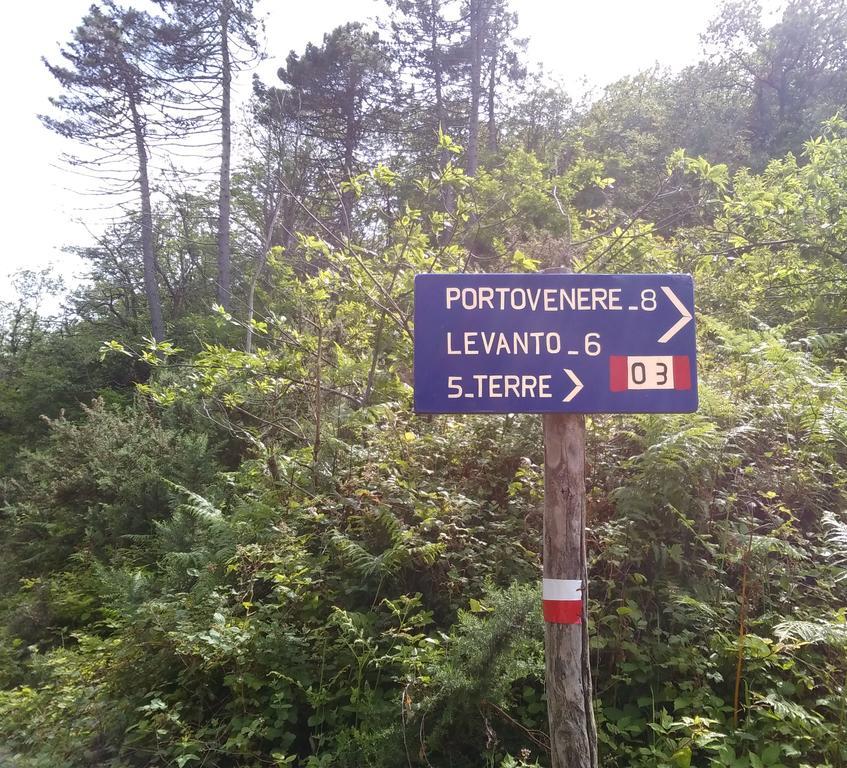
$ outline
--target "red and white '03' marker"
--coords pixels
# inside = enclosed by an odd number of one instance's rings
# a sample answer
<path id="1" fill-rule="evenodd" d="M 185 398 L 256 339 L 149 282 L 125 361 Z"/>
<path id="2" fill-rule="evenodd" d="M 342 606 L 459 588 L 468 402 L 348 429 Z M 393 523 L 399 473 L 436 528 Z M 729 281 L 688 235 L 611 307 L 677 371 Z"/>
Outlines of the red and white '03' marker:
<path id="1" fill-rule="evenodd" d="M 618 356 L 613 354 L 610 358 L 610 391 L 615 392 L 622 392 L 630 390 L 691 390 L 691 373 L 690 358 L 686 355 Z"/>
<path id="2" fill-rule="evenodd" d="M 542 592 L 544 621 L 549 623 L 570 624 L 580 624 L 582 619 L 583 596 L 582 582 L 577 580 L 549 579 L 544 577 Z"/>

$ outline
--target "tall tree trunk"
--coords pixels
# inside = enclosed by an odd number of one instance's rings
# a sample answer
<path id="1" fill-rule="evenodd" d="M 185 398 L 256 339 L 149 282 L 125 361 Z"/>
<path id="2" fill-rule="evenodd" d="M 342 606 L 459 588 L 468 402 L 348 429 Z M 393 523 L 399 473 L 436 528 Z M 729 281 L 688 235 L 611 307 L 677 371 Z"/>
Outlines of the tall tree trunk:
<path id="1" fill-rule="evenodd" d="M 440 5 L 439 0 L 431 0 L 430 7 L 431 16 L 430 21 L 430 53 L 433 72 L 433 80 L 435 97 L 436 117 L 439 131 L 448 133 L 447 118 L 443 95 L 443 69 L 439 44 L 439 37 Z M 449 152 L 442 151 L 439 158 L 442 168 L 446 166 Z"/>
<path id="2" fill-rule="evenodd" d="M 482 41 L 484 22 L 484 10 L 485 0 L 470 0 L 469 11 L 470 41 L 471 68 L 470 97 L 471 97 L 469 123 L 467 156 L 466 160 L 467 164 L 466 171 L 469 176 L 475 176 L 478 168 L 479 116 L 479 108 L 481 97 L 481 89 Z"/>
<path id="3" fill-rule="evenodd" d="M 439 39 L 442 19 L 441 12 L 441 0 L 430 0 L 430 53 L 433 76 L 437 127 L 438 132 L 449 134 L 448 116 L 444 98 L 444 70 Z M 456 194 L 450 185 L 443 187 L 441 195 L 445 208 L 448 212 L 454 211 L 456 206 Z M 452 155 L 447 149 L 440 149 L 438 156 L 439 171 L 443 172 L 450 162 Z M 439 236 L 439 240 L 443 245 L 449 237 L 449 232 L 445 229 Z"/>
<path id="4" fill-rule="evenodd" d="M 322 408 L 323 410 L 322 385 L 322 374 L 323 330 L 322 319 L 318 324 L 315 378 L 315 427 L 314 440 L 312 448 L 313 458 L 313 481 L 317 481 L 318 464 L 321 442 Z"/>
<path id="5" fill-rule="evenodd" d="M 139 184 L 141 200 L 141 241 L 145 291 L 148 305 L 153 339 L 157 342 L 162 341 L 165 335 L 160 296 L 156 276 L 156 260 L 154 247 L 151 196 L 149 182 L 147 153 L 142 122 L 135 101 L 130 97 L 130 107 L 139 166 Z"/>
<path id="6" fill-rule="evenodd" d="M 221 152 L 218 231 L 217 235 L 218 247 L 218 281 L 217 290 L 218 302 L 228 311 L 231 307 L 231 267 L 230 222 L 231 197 L 230 182 L 231 170 L 231 62 L 229 50 L 229 34 L 230 0 L 222 0 L 220 28 L 222 101 L 221 102 Z"/>
<path id="7" fill-rule="evenodd" d="M 248 289 L 247 302 L 246 330 L 245 343 L 245 353 L 252 353 L 253 327 L 253 322 L 255 310 L 255 295 L 257 286 L 264 268 L 267 262 L 267 243 L 263 243 L 263 251 L 259 254 L 256 267 Z"/>
<path id="8" fill-rule="evenodd" d="M 356 98 L 355 87 L 351 85 L 351 89 L 346 96 L 345 118 L 344 156 L 343 160 L 345 180 L 351 180 L 354 171 L 355 151 L 359 134 L 359 127 L 356 112 Z M 348 188 L 341 195 L 340 226 L 343 233 L 349 238 L 351 234 L 351 214 L 355 199 L 355 194 L 352 189 Z"/>
<path id="9" fill-rule="evenodd" d="M 255 310 L 255 296 L 257 287 L 263 271 L 267 263 L 269 253 L 272 245 L 277 222 L 283 201 L 284 196 L 281 191 L 271 214 L 266 216 L 265 229 L 265 235 L 261 247 L 261 251 L 258 256 L 255 270 L 248 289 L 247 303 L 245 350 L 248 354 L 252 352 L 253 328 L 253 322 Z"/>
<path id="10" fill-rule="evenodd" d="M 487 148 L 489 153 L 495 153 L 498 148 L 498 143 L 495 108 L 496 104 L 496 82 L 497 56 L 498 50 L 495 41 L 489 64 L 488 81 L 487 106 L 488 110 L 487 133 Z"/>
<path id="11" fill-rule="evenodd" d="M 371 397 L 373 393 L 376 373 L 382 346 L 382 338 L 387 314 L 386 310 L 383 310 L 379 319 L 374 341 L 374 348 L 365 391 L 361 400 L 361 407 L 367 407 L 370 403 Z M 402 261 L 402 255 L 395 265 L 391 281 L 388 287 L 388 294 L 391 295 L 399 273 Z"/>

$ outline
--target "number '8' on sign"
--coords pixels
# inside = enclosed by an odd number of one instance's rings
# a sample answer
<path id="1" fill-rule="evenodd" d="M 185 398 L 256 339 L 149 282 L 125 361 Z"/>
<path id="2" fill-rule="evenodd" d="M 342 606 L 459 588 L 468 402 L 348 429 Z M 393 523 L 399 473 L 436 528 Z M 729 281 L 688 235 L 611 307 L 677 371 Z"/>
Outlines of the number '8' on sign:
<path id="1" fill-rule="evenodd" d="M 688 356 L 614 356 L 610 356 L 610 388 L 612 392 L 621 392 L 631 390 L 686 390 L 691 388 L 690 360 Z"/>

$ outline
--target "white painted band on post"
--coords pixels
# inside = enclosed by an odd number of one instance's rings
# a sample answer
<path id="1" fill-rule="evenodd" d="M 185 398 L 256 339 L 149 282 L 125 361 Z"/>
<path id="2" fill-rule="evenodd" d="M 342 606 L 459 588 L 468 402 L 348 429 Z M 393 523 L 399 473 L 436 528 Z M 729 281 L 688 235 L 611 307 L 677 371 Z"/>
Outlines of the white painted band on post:
<path id="1" fill-rule="evenodd" d="M 571 580 L 553 579 L 543 578 L 542 596 L 543 600 L 560 600 L 567 601 L 582 600 L 582 580 Z"/>

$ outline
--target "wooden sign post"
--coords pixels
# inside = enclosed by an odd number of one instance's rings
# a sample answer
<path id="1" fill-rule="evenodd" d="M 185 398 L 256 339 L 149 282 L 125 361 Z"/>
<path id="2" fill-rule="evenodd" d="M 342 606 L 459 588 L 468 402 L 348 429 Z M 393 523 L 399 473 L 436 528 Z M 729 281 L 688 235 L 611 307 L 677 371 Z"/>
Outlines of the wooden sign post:
<path id="1" fill-rule="evenodd" d="M 545 414 L 543 418 L 544 438 L 543 602 L 545 625 L 546 688 L 549 721 L 552 768 L 597 768 L 597 738 L 593 707 L 586 608 L 587 598 L 587 572 L 585 534 L 586 512 L 585 481 L 585 417 L 581 414 Z"/>
<path id="2" fill-rule="evenodd" d="M 598 762 L 587 622 L 588 576 L 585 536 L 587 510 L 585 488 L 585 418 L 583 414 L 552 413 L 543 415 L 544 457 L 544 498 L 542 564 L 542 600 L 545 625 L 545 678 L 552 768 L 596 768 Z M 572 273 L 572 266 L 567 253 L 565 266 L 549 272 Z"/>

